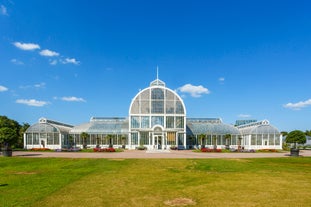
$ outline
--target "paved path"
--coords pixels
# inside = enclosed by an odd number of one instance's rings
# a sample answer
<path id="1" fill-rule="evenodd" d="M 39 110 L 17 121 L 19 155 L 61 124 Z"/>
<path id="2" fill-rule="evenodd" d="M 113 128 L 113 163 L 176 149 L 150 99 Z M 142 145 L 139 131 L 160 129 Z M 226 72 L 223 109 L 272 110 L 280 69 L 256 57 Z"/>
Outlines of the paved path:
<path id="1" fill-rule="evenodd" d="M 153 152 L 134 150 L 126 150 L 123 152 L 114 153 L 92 152 L 88 153 L 78 152 L 41 152 L 23 151 L 19 151 L 13 152 L 13 156 L 24 157 L 36 157 L 40 158 L 47 157 L 77 158 L 99 158 L 122 159 L 133 159 L 148 158 L 146 159 L 153 158 L 173 158 L 171 159 L 180 158 L 236 158 L 253 158 L 276 157 L 289 157 L 289 152 L 281 153 L 220 153 L 203 153 L 193 152 L 189 150 L 172 151 L 162 152 Z M 304 157 L 311 157 L 311 150 L 301 150 L 300 155 Z"/>

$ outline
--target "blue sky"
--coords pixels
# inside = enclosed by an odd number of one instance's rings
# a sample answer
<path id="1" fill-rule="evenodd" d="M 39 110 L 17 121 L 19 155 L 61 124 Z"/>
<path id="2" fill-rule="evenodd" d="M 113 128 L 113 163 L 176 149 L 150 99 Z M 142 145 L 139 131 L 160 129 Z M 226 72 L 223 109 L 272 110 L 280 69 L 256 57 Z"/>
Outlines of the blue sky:
<path id="1" fill-rule="evenodd" d="M 123 1 L 113 0 L 109 1 L 59 0 L 48 1 L 36 0 L 0 0 L 0 113 L 20 122 L 35 123 L 42 117 L 75 125 L 87 122 L 92 116 L 127 117 L 131 101 L 140 89 L 146 88 L 156 77 L 156 68 L 159 67 L 159 78 L 165 82 L 167 87 L 177 91 L 185 103 L 188 117 L 221 117 L 225 123 L 233 124 L 238 119 L 268 119 L 271 124 L 283 131 L 290 131 L 295 129 L 310 130 L 311 104 L 311 5 L 310 1 L 239 0 L 235 1 L 182 1 L 152 1 Z"/>

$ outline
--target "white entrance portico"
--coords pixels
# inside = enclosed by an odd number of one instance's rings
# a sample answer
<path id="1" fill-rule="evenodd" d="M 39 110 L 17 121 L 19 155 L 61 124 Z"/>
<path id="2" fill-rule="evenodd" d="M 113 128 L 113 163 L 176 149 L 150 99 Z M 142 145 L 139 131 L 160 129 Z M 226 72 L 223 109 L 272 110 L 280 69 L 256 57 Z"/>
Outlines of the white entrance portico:
<path id="1" fill-rule="evenodd" d="M 166 149 L 167 147 L 167 142 L 165 138 L 165 135 L 163 131 L 163 127 L 158 125 L 156 125 L 153 130 L 152 137 L 152 143 L 153 149 L 160 150 Z"/>

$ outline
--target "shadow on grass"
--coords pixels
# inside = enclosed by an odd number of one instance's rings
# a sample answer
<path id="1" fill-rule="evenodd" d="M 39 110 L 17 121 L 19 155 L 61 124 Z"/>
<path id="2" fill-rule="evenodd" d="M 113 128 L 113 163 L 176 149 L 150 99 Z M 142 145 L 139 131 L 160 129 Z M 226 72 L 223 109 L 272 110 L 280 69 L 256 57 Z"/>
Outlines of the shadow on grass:
<path id="1" fill-rule="evenodd" d="M 43 154 L 23 154 L 21 155 L 15 155 L 18 157 L 26 157 L 31 156 L 29 157 L 34 156 L 39 156 Z"/>

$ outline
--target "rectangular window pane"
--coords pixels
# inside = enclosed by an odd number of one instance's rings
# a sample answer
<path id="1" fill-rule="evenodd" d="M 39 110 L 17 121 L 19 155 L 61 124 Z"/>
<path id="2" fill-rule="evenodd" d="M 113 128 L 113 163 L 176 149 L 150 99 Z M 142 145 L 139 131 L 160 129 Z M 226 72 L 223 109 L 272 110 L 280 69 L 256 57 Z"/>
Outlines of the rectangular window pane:
<path id="1" fill-rule="evenodd" d="M 152 103 L 152 113 L 164 113 L 164 101 L 162 100 L 153 100 Z"/>
<path id="2" fill-rule="evenodd" d="M 136 116 L 132 116 L 131 119 L 131 128 L 140 128 L 140 117 Z"/>
<path id="3" fill-rule="evenodd" d="M 33 136 L 33 144 L 37 145 L 38 143 L 39 145 L 39 134 L 38 133 L 34 133 Z"/>
<path id="4" fill-rule="evenodd" d="M 150 112 L 149 100 L 144 100 L 142 101 L 141 102 L 141 113 L 145 114 L 149 114 Z"/>
<path id="5" fill-rule="evenodd" d="M 162 116 L 153 116 L 151 119 L 152 123 L 152 127 L 156 125 L 159 125 L 164 126 L 164 117 Z"/>
<path id="6" fill-rule="evenodd" d="M 168 101 L 167 99 L 166 104 L 166 113 L 169 114 L 174 114 L 174 103 L 176 102 L 172 101 Z"/>
<path id="7" fill-rule="evenodd" d="M 176 128 L 184 128 L 184 118 L 182 117 L 176 117 Z"/>
<path id="8" fill-rule="evenodd" d="M 134 145 L 138 145 L 138 133 L 134 132 L 136 133 L 131 133 L 131 144 Z"/>
<path id="9" fill-rule="evenodd" d="M 253 134 L 251 136 L 251 145 L 256 145 L 256 136 L 257 135 Z"/>
<path id="10" fill-rule="evenodd" d="M 261 136 L 255 135 L 257 136 L 257 140 L 256 144 L 258 145 L 262 145 L 262 136 L 260 135 Z"/>
<path id="11" fill-rule="evenodd" d="M 59 134 L 58 133 L 54 133 L 54 143 L 55 145 L 59 145 Z M 61 136 L 64 137 L 64 135 Z"/>
<path id="12" fill-rule="evenodd" d="M 208 145 L 212 145 L 212 139 L 211 135 L 207 135 L 206 138 L 206 144 Z"/>
<path id="13" fill-rule="evenodd" d="M 217 145 L 222 145 L 221 140 L 222 142 L 221 138 L 221 135 L 217 135 Z"/>
<path id="14" fill-rule="evenodd" d="M 232 135 L 231 140 L 231 145 L 237 145 L 237 136 L 236 135 Z"/>
<path id="15" fill-rule="evenodd" d="M 26 144 L 32 144 L 32 134 L 27 134 L 26 137 Z"/>
<path id="16" fill-rule="evenodd" d="M 176 114 L 184 114 L 183 106 L 182 105 L 181 101 L 176 101 Z"/>
<path id="17" fill-rule="evenodd" d="M 176 133 L 174 132 L 168 132 L 167 135 L 167 144 L 170 145 L 176 145 L 176 137 L 175 139 Z"/>
<path id="18" fill-rule="evenodd" d="M 54 134 L 52 134 L 48 133 L 47 136 L 47 145 L 53 145 L 54 143 Z"/>
<path id="19" fill-rule="evenodd" d="M 142 117 L 141 118 L 141 128 L 150 128 L 149 124 L 150 120 L 149 116 L 144 116 Z"/>
<path id="20" fill-rule="evenodd" d="M 280 137 L 279 139 L 280 135 L 279 134 L 275 134 L 275 145 L 280 145 Z"/>
<path id="21" fill-rule="evenodd" d="M 166 117 L 166 128 L 174 128 L 174 117 L 173 116 L 170 116 Z"/>
<path id="22" fill-rule="evenodd" d="M 269 134 L 269 145 L 274 145 L 274 134 Z"/>
<path id="23" fill-rule="evenodd" d="M 149 132 L 141 132 L 140 135 L 140 145 L 148 145 L 149 143 Z"/>
<path id="24" fill-rule="evenodd" d="M 184 134 L 178 134 L 178 145 L 183 145 L 184 143 Z"/>

